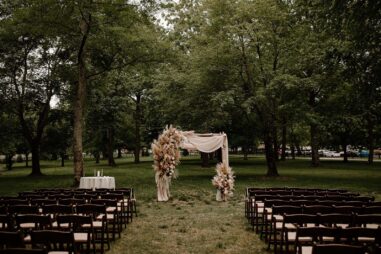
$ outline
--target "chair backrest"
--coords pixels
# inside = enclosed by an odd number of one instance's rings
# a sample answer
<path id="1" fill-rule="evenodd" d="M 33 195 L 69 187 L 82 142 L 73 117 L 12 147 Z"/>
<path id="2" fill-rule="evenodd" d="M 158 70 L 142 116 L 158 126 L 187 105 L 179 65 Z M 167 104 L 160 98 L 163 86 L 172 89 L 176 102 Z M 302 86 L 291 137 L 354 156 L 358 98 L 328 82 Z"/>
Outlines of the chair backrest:
<path id="1" fill-rule="evenodd" d="M 312 214 L 316 215 L 318 213 L 324 214 L 329 213 L 331 213 L 333 209 L 332 206 L 316 205 L 312 205 L 310 206 L 304 206 L 303 209 L 303 214 Z"/>
<path id="2" fill-rule="evenodd" d="M 55 205 L 44 205 L 42 208 L 42 213 L 45 214 L 50 214 L 54 216 L 52 217 L 56 217 L 56 215 L 61 214 L 72 214 L 73 212 L 73 206 L 71 205 L 53 204 Z"/>
<path id="3" fill-rule="evenodd" d="M 64 205 L 70 205 L 72 206 L 80 204 L 85 204 L 86 202 L 86 200 L 84 199 L 73 198 L 69 198 L 67 199 L 61 199 L 59 200 L 59 204 Z"/>
<path id="4" fill-rule="evenodd" d="M 4 231 L 0 231 L 0 249 L 9 248 L 25 248 L 24 239 L 23 233 L 19 231 L 15 232 Z"/>
<path id="5" fill-rule="evenodd" d="M 343 238 L 345 238 L 348 243 L 356 243 L 360 237 L 364 237 L 374 239 L 375 242 L 376 240 L 376 238 L 379 233 L 380 233 L 379 229 L 375 228 L 354 227 L 353 227 L 349 228 L 342 229 L 341 236 Z"/>
<path id="6" fill-rule="evenodd" d="M 318 244 L 313 246 L 312 254 L 364 254 L 365 252 L 364 248 L 361 246 L 356 246 L 341 244 Z"/>
<path id="7" fill-rule="evenodd" d="M 284 224 L 288 223 L 292 223 L 298 225 L 302 227 L 307 225 L 308 224 L 317 224 L 318 222 L 318 217 L 317 215 L 305 214 L 294 214 L 288 215 L 290 214 L 284 214 L 283 221 Z"/>
<path id="8" fill-rule="evenodd" d="M 287 215 L 294 214 L 301 214 L 302 210 L 302 207 L 300 206 L 273 206 L 272 209 L 272 214 L 274 215 L 278 215 L 289 214 Z"/>
<path id="9" fill-rule="evenodd" d="M 333 226 L 338 227 L 336 226 L 344 227 L 353 225 L 354 220 L 353 217 L 355 217 L 351 214 L 343 214 L 333 213 L 331 214 L 319 214 L 319 221 L 320 225 L 329 226 Z"/>
<path id="10" fill-rule="evenodd" d="M 105 194 L 101 195 L 101 198 L 104 199 L 112 199 L 117 200 L 119 201 L 124 199 L 124 198 L 123 194 L 109 193 L 107 194 Z"/>
<path id="11" fill-rule="evenodd" d="M 83 230 L 83 226 L 84 224 L 88 225 L 88 228 L 92 229 L 93 227 L 93 220 L 91 216 L 70 214 L 71 215 L 58 215 L 57 218 L 58 227 L 61 229 L 69 229 L 75 232 L 81 231 Z M 65 227 L 68 223 L 69 227 Z"/>
<path id="12" fill-rule="evenodd" d="M 362 211 L 363 214 L 381 214 L 381 206 L 366 206 L 368 207 L 364 207 Z"/>
<path id="13" fill-rule="evenodd" d="M 377 225 L 381 226 L 381 214 L 362 214 L 354 217 L 354 222 L 356 225 L 366 227 L 371 224 L 375 225 L 374 227 L 376 228 L 379 226 L 375 226 Z"/>
<path id="14" fill-rule="evenodd" d="M 48 215 L 27 214 L 26 214 L 19 214 L 21 215 L 16 215 L 15 219 L 16 223 L 16 227 L 21 230 L 21 229 L 25 228 L 34 229 L 41 229 L 39 230 L 46 229 L 51 229 L 52 227 L 52 221 L 50 216 Z M 30 224 L 30 228 L 28 227 L 24 227 L 21 225 Z"/>
<path id="15" fill-rule="evenodd" d="M 296 240 L 298 240 L 300 236 L 301 237 L 311 237 L 313 242 L 319 243 L 323 243 L 325 238 L 328 237 L 333 237 L 335 242 L 336 241 L 340 238 L 342 228 L 319 227 L 299 227 L 298 225 L 297 229 L 296 234 Z"/>
<path id="16" fill-rule="evenodd" d="M 355 206 L 343 205 L 345 206 L 335 206 L 334 204 L 332 211 L 332 213 L 349 214 L 361 213 L 363 207 Z"/>
<path id="17" fill-rule="evenodd" d="M 98 198 L 97 194 L 76 194 L 75 193 L 74 198 L 79 199 L 83 199 L 89 202 L 89 201 L 93 199 L 97 199 Z"/>
<path id="18" fill-rule="evenodd" d="M 36 230 L 31 232 L 31 238 L 32 246 L 45 249 L 50 252 L 51 251 L 66 251 L 70 253 L 76 253 L 76 247 L 74 237 L 74 233 L 70 231 L 66 231 L 44 230 Z"/>
<path id="19" fill-rule="evenodd" d="M 31 199 L 30 201 L 31 205 L 35 205 L 40 206 L 52 204 L 57 204 L 57 200 L 55 199 L 47 199 L 43 198 L 45 199 Z"/>
<path id="20" fill-rule="evenodd" d="M 38 206 L 20 205 L 11 205 L 13 206 L 9 206 L 8 210 L 10 214 L 37 214 L 39 213 L 39 209 Z"/>
<path id="21" fill-rule="evenodd" d="M 85 204 L 79 205 L 76 207 L 76 211 L 78 214 L 89 215 L 94 219 L 92 220 L 96 220 L 99 215 L 106 215 L 106 206 L 103 204 L 96 204 L 92 203 L 94 204 Z M 94 201 L 93 199 L 92 201 Z"/>
<path id="22" fill-rule="evenodd" d="M 7 202 L 8 206 L 23 205 L 29 205 L 29 200 L 25 199 L 8 199 L 7 201 L 6 199 L 6 204 Z"/>

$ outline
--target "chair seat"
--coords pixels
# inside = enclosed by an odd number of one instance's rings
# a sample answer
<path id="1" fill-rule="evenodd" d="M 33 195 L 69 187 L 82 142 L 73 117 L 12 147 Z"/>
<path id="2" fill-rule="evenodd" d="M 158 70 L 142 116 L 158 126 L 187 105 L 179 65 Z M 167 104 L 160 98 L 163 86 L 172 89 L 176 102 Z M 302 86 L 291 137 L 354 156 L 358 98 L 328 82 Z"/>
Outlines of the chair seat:
<path id="1" fill-rule="evenodd" d="M 334 237 L 324 236 L 322 238 L 323 242 L 334 242 L 335 240 L 335 238 Z"/>
<path id="2" fill-rule="evenodd" d="M 296 232 L 289 232 L 287 233 L 288 241 L 290 241 L 294 242 L 296 239 Z M 299 237 L 298 240 L 300 242 L 312 242 L 312 237 Z"/>
<path id="3" fill-rule="evenodd" d="M 301 249 L 301 253 L 304 254 L 312 254 L 312 251 L 313 247 L 311 246 L 302 246 Z"/>
<path id="4" fill-rule="evenodd" d="M 24 242 L 26 243 L 30 243 L 31 241 L 31 235 L 28 235 L 24 237 Z"/>
<path id="5" fill-rule="evenodd" d="M 361 242 L 371 242 L 371 243 L 375 242 L 375 237 L 358 237 L 358 241 Z"/>
<path id="6" fill-rule="evenodd" d="M 93 227 L 96 228 L 102 228 L 103 226 L 103 222 L 101 221 L 93 221 Z M 90 228 L 91 226 L 91 224 L 83 224 L 82 227 L 85 228 Z"/>
<path id="7" fill-rule="evenodd" d="M 36 224 L 34 223 L 21 223 L 20 226 L 22 229 L 26 229 L 35 228 Z"/>
<path id="8" fill-rule="evenodd" d="M 88 240 L 88 234 L 86 233 L 80 233 L 76 232 L 78 233 L 74 233 L 74 236 L 75 242 L 80 243 L 86 243 Z"/>
<path id="9" fill-rule="evenodd" d="M 285 228 L 290 229 L 296 229 L 296 226 L 294 224 L 290 223 L 286 223 L 285 226 Z M 283 222 L 277 222 L 276 225 L 276 229 L 282 229 L 283 227 Z"/>
<path id="10" fill-rule="evenodd" d="M 376 229 L 380 226 L 381 226 L 380 224 L 366 224 L 366 228 L 369 228 Z"/>
<path id="11" fill-rule="evenodd" d="M 114 212 L 118 209 L 115 207 L 107 207 L 106 212 L 111 213 L 109 212 Z"/>

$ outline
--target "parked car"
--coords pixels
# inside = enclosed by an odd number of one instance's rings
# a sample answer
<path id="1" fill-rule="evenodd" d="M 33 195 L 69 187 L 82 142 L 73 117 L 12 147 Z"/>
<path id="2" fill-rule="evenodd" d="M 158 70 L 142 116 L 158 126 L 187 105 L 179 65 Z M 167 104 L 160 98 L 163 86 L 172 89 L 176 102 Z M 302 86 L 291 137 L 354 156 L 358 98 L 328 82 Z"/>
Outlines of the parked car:
<path id="1" fill-rule="evenodd" d="M 319 153 L 321 155 L 325 157 L 340 157 L 340 153 L 335 151 L 324 150 L 320 150 Z"/>
<path id="2" fill-rule="evenodd" d="M 360 150 L 359 152 L 359 156 L 362 157 L 368 157 L 369 155 L 369 150 Z"/>

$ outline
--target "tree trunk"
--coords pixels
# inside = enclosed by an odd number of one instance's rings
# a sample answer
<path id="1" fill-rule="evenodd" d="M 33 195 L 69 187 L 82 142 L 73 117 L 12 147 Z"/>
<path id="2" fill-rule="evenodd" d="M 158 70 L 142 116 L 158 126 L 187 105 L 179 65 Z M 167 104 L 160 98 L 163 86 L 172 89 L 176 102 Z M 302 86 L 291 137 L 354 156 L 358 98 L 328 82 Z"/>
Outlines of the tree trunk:
<path id="1" fill-rule="evenodd" d="M 248 149 L 246 143 L 243 147 L 244 160 L 248 160 Z"/>
<path id="2" fill-rule="evenodd" d="M 30 175 L 33 176 L 38 176 L 42 175 L 40 168 L 40 151 L 39 142 L 33 142 L 35 143 L 31 144 L 32 162 L 32 171 Z"/>
<path id="3" fill-rule="evenodd" d="M 286 123 L 287 122 L 283 121 L 282 130 L 282 145 L 281 156 L 281 160 L 284 161 L 286 160 L 286 153 L 287 137 L 287 128 Z"/>
<path id="4" fill-rule="evenodd" d="M 6 166 L 7 170 L 12 170 L 13 161 L 12 159 L 14 155 L 13 153 L 8 153 L 10 154 L 6 154 L 5 163 L 6 161 Z"/>
<path id="5" fill-rule="evenodd" d="M 348 157 L 347 148 L 347 144 L 345 140 L 343 140 L 343 142 L 342 146 L 344 155 L 343 162 L 346 163 L 348 162 Z"/>
<path id="6" fill-rule="evenodd" d="M 99 164 L 100 160 L 100 155 L 99 151 L 96 151 L 94 155 L 96 160 L 96 164 Z"/>
<path id="7" fill-rule="evenodd" d="M 279 161 L 279 152 L 278 154 L 279 149 L 278 138 L 277 132 L 277 128 L 278 127 L 274 126 L 272 128 L 272 136 L 274 148 L 274 154 L 276 161 Z"/>
<path id="8" fill-rule="evenodd" d="M 65 165 L 65 153 L 60 153 L 61 161 L 61 167 L 64 167 Z"/>
<path id="9" fill-rule="evenodd" d="M 134 154 L 135 156 L 134 161 L 135 163 L 139 163 L 140 161 L 140 157 L 141 143 L 140 145 L 141 139 L 140 134 L 141 108 L 141 104 L 140 106 L 141 100 L 141 96 L 140 94 L 136 94 L 136 99 L 135 104 L 136 102 L 135 113 L 135 147 Z"/>
<path id="10" fill-rule="evenodd" d="M 368 141 L 368 148 L 369 152 L 368 157 L 368 164 L 373 164 L 374 154 L 374 130 L 373 132 L 374 126 L 373 121 L 370 119 L 368 119 L 367 130 L 368 138 L 367 143 Z"/>
<path id="11" fill-rule="evenodd" d="M 297 156 L 302 156 L 302 153 L 301 148 L 299 144 L 294 145 L 296 146 L 297 154 Z"/>
<path id="12" fill-rule="evenodd" d="M 313 167 L 318 167 L 320 164 L 320 160 L 318 150 L 319 146 L 318 141 L 318 134 L 317 136 L 318 130 L 318 126 L 315 124 L 311 124 L 310 127 L 310 131 L 311 155 L 311 159 L 312 159 L 311 163 Z"/>
<path id="13" fill-rule="evenodd" d="M 120 146 L 117 150 L 118 152 L 117 158 L 122 158 L 122 154 Z"/>
<path id="14" fill-rule="evenodd" d="M 264 135 L 265 151 L 267 167 L 267 171 L 266 175 L 269 176 L 273 177 L 275 176 L 279 176 L 277 169 L 275 153 L 274 148 L 274 142 L 273 138 L 271 134 L 271 129 L 270 131 L 267 127 L 264 131 L 265 131 Z"/>
<path id="15" fill-rule="evenodd" d="M 73 133 L 73 145 L 74 167 L 74 186 L 79 186 L 80 179 L 83 175 L 83 154 L 82 156 L 83 148 L 82 140 L 83 130 L 83 123 L 84 119 L 83 115 L 84 111 L 86 96 L 86 92 L 87 80 L 86 75 L 85 52 L 85 46 L 90 29 L 91 16 L 92 15 L 88 14 L 87 20 L 83 13 L 80 23 L 80 27 L 82 35 L 80 47 L 78 53 L 78 81 L 75 93 L 74 110 Z"/>
<path id="16" fill-rule="evenodd" d="M 293 143 L 291 146 L 291 154 L 292 160 L 295 160 L 295 147 Z"/>
<path id="17" fill-rule="evenodd" d="M 200 166 L 205 167 L 209 167 L 209 157 L 208 153 L 206 153 L 200 152 L 201 155 L 202 165 Z"/>
<path id="18" fill-rule="evenodd" d="M 113 167 L 117 166 L 116 165 L 113 155 L 114 147 L 114 129 L 111 127 L 107 129 L 108 135 L 108 165 Z"/>
<path id="19" fill-rule="evenodd" d="M 29 167 L 29 156 L 28 158 L 29 152 L 25 152 L 25 166 L 28 167 Z"/>

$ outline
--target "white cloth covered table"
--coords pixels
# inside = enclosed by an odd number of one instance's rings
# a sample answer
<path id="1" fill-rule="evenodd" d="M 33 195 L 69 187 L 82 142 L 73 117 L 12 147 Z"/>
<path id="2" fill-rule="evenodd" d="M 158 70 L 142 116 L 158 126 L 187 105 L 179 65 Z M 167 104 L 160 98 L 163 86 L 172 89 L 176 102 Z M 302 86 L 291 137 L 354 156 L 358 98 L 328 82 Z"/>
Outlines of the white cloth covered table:
<path id="1" fill-rule="evenodd" d="M 80 179 L 80 183 L 79 188 L 84 189 L 96 189 L 100 188 L 115 189 L 115 179 L 114 177 L 106 176 L 98 176 L 94 177 L 81 177 Z"/>

